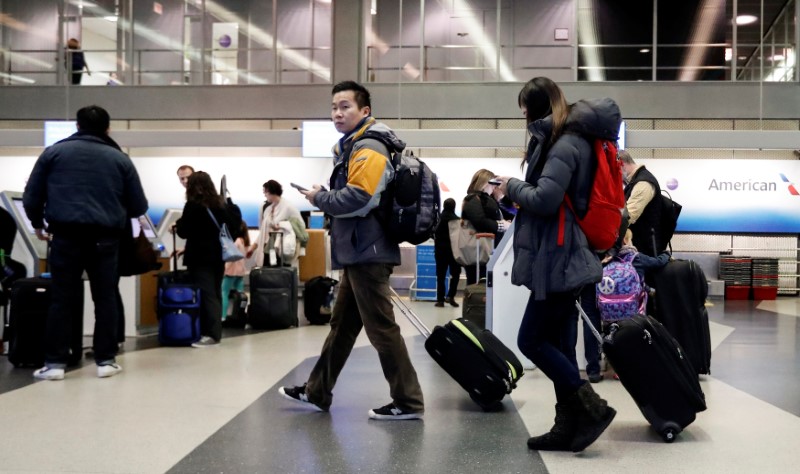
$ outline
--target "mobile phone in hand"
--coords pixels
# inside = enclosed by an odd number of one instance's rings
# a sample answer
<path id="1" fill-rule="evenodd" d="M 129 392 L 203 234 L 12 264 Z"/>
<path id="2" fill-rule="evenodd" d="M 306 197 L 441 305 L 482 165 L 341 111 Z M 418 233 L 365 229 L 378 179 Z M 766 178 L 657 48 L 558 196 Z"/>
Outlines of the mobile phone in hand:
<path id="1" fill-rule="evenodd" d="M 291 186 L 295 188 L 299 191 L 304 192 L 308 191 L 308 189 L 295 183 L 290 183 Z"/>
<path id="2" fill-rule="evenodd" d="M 495 178 L 488 180 L 488 184 L 495 185 L 501 185 L 502 183 L 499 179 Z"/>

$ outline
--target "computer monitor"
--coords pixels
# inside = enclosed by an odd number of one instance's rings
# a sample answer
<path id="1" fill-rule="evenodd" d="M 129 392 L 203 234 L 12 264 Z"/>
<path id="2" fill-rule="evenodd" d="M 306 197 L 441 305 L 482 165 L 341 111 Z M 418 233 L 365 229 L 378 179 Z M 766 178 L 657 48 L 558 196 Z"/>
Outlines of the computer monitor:
<path id="1" fill-rule="evenodd" d="M 29 234 L 35 234 L 35 231 L 29 218 L 28 218 L 23 205 L 23 202 L 21 198 L 12 198 L 12 202 L 17 210 L 17 214 L 20 218 Z"/>
<path id="2" fill-rule="evenodd" d="M 142 228 L 144 231 L 144 235 L 149 239 L 156 239 L 156 234 L 152 223 L 148 217 L 144 216 L 146 220 L 144 225 L 140 222 L 139 218 L 131 218 L 132 230 L 134 237 L 138 237 Z"/>
<path id="3" fill-rule="evenodd" d="M 330 121 L 304 121 L 302 124 L 302 157 L 315 157 L 319 158 L 332 157 L 331 149 L 343 135 L 335 129 L 334 124 Z"/>
<path id="4" fill-rule="evenodd" d="M 61 140 L 68 137 L 77 132 L 77 126 L 75 121 L 44 121 L 44 146 L 48 147 Z"/>

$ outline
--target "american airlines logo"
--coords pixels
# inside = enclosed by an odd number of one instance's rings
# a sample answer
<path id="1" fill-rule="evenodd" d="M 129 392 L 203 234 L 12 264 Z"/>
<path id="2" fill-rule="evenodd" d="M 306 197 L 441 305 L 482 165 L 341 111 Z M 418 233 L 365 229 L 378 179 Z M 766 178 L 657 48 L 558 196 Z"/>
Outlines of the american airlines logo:
<path id="1" fill-rule="evenodd" d="M 766 192 L 772 192 L 777 190 L 777 182 L 761 181 L 749 179 L 742 181 L 721 181 L 716 179 L 712 179 L 708 187 L 708 191 L 743 191 Z"/>
<path id="2" fill-rule="evenodd" d="M 781 180 L 785 183 L 787 183 L 790 194 L 796 196 L 800 195 L 800 194 L 791 181 L 782 173 L 780 173 Z"/>

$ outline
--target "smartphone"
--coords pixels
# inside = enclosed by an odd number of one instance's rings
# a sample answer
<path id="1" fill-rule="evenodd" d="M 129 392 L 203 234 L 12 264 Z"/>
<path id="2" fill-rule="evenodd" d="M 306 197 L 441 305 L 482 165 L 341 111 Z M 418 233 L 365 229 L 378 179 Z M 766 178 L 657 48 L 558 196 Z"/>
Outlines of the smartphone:
<path id="1" fill-rule="evenodd" d="M 502 183 L 499 179 L 493 178 L 488 181 L 488 184 L 495 185 L 501 185 Z"/>
<path id="2" fill-rule="evenodd" d="M 299 191 L 304 192 L 308 191 L 308 189 L 295 183 L 290 183 L 291 186 L 295 188 Z"/>

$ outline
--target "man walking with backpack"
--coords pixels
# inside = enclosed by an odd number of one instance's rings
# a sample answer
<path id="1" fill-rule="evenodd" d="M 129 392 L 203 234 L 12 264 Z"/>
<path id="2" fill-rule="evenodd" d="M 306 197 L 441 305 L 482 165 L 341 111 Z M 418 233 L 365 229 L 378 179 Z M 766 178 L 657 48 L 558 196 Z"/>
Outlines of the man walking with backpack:
<path id="1" fill-rule="evenodd" d="M 391 403 L 368 411 L 369 418 L 381 420 L 402 420 L 422 418 L 424 407 L 423 394 L 399 328 L 395 321 L 390 295 L 389 280 L 393 267 L 400 264 L 400 247 L 384 230 L 381 200 L 395 174 L 390 161 L 391 152 L 384 143 L 393 144 L 397 150 L 406 146 L 389 128 L 375 120 L 371 115 L 370 93 L 361 85 L 350 80 L 334 85 L 331 116 L 336 129 L 344 135 L 334 147 L 334 166 L 330 181 L 331 191 L 315 184 L 311 190 L 301 191 L 309 202 L 331 216 L 331 256 L 333 267 L 342 270 L 339 292 L 332 312 L 331 329 L 320 356 L 305 385 L 294 387 L 280 387 L 279 391 L 284 397 L 321 411 L 328 411 L 332 403 L 332 390 L 363 326 L 376 350 L 386 379 L 390 386 Z M 369 137 L 378 134 L 380 139 Z"/>

